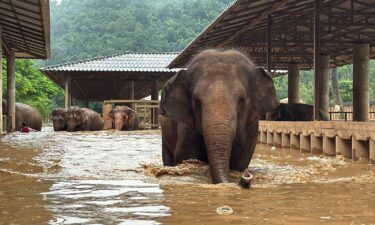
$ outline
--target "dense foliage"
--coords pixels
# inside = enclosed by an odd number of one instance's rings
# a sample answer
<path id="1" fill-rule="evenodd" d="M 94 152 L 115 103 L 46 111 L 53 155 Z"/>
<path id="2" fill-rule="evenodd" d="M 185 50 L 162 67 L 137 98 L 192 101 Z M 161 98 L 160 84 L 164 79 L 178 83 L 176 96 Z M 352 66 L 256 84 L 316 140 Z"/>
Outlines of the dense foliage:
<path id="1" fill-rule="evenodd" d="M 37 108 L 45 118 L 48 115 L 50 111 L 57 106 L 57 104 L 62 102 L 63 98 L 63 94 L 61 89 L 45 76 L 40 73 L 35 67 L 32 60 L 16 60 L 16 101 L 25 103 L 33 106 Z M 6 68 L 6 61 L 3 64 L 3 72 L 2 76 L 3 82 L 3 97 L 5 98 L 7 89 Z"/>
<path id="2" fill-rule="evenodd" d="M 54 64 L 69 61 L 132 51 L 137 52 L 179 52 L 191 41 L 225 9 L 234 0 L 118 0 L 87 0 L 83 1 L 71 0 L 63 0 L 60 5 L 53 1 L 51 6 L 52 50 L 52 57 L 48 64 Z"/>

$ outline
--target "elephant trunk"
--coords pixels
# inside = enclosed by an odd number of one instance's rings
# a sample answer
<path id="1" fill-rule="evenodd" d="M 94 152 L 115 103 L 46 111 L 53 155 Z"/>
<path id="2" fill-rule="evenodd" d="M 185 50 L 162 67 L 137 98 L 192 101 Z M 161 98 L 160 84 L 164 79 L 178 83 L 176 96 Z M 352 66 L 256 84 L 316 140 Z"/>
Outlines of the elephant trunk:
<path id="1" fill-rule="evenodd" d="M 235 125 L 236 118 L 235 113 L 230 112 L 230 110 L 220 110 L 220 108 L 211 105 L 208 110 L 203 110 L 202 113 L 204 116 L 202 119 L 202 127 L 203 135 L 207 149 L 207 152 L 210 169 L 211 176 L 214 183 L 228 183 L 229 173 L 229 169 L 230 157 L 232 148 L 233 140 L 235 136 Z"/>
<path id="2" fill-rule="evenodd" d="M 126 120 L 125 116 L 124 116 L 121 114 L 115 114 L 115 118 L 114 122 L 115 124 L 115 128 L 116 130 L 121 131 L 123 128 L 125 124 L 123 123 L 125 123 L 124 120 Z"/>

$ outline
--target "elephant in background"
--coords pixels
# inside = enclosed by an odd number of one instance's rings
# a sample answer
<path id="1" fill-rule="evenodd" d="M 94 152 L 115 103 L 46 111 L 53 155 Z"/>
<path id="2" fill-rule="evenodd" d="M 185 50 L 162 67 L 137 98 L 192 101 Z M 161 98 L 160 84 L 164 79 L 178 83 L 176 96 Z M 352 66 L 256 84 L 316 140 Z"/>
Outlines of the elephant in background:
<path id="1" fill-rule="evenodd" d="M 52 111 L 52 119 L 54 131 L 66 131 L 67 129 L 67 119 L 66 115 L 68 111 L 68 109 L 64 108 L 57 108 Z"/>
<path id="2" fill-rule="evenodd" d="M 192 59 L 185 70 L 181 70 L 167 82 L 163 90 L 160 106 L 162 137 L 162 152 L 164 165 L 175 165 L 186 159 L 202 159 L 208 162 L 213 183 L 228 183 L 229 169 L 244 171 L 248 167 L 255 148 L 258 132 L 259 116 L 276 108 L 278 104 L 275 87 L 271 76 L 264 68 L 255 66 L 245 55 L 235 50 L 205 50 Z"/>
<path id="3" fill-rule="evenodd" d="M 314 106 L 309 104 L 297 103 L 280 103 L 278 107 L 273 111 L 272 112 L 267 114 L 267 120 L 276 121 L 313 121 L 314 119 Z M 327 121 L 329 120 L 329 116 L 320 109 L 319 110 L 320 116 L 322 121 Z"/>
<path id="4" fill-rule="evenodd" d="M 137 114 L 134 110 L 129 107 L 125 106 L 117 106 L 109 112 L 109 114 L 110 118 L 114 121 L 114 125 L 115 129 L 119 131 L 124 130 L 129 131 L 133 130 L 137 130 L 139 126 L 139 118 Z"/>
<path id="5" fill-rule="evenodd" d="M 16 103 L 15 105 L 16 113 L 15 111 L 16 116 L 15 121 L 16 123 L 15 127 L 16 131 L 17 131 L 21 130 L 23 122 L 27 127 L 29 127 L 37 131 L 41 131 L 42 125 L 42 119 L 41 115 L 39 111 L 33 107 L 29 105 L 21 103 Z M 7 111 L 7 101 L 3 99 L 2 103 L 3 111 L 3 115 L 6 115 Z"/>
<path id="6" fill-rule="evenodd" d="M 79 131 L 95 131 L 102 130 L 103 128 L 103 122 L 101 116 L 96 112 L 90 109 L 86 108 L 75 107 L 71 107 L 66 114 L 67 124 L 67 130 L 68 132 Z"/>

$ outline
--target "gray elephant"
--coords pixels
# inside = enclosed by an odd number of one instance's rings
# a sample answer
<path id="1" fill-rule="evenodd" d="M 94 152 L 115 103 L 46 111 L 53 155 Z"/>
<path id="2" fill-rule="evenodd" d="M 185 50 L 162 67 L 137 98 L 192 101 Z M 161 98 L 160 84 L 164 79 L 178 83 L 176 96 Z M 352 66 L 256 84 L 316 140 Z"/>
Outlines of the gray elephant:
<path id="1" fill-rule="evenodd" d="M 41 115 L 38 110 L 31 106 L 26 104 L 20 103 L 16 103 L 15 106 L 16 112 L 15 124 L 16 122 L 15 128 L 17 131 L 21 130 L 23 124 L 27 125 L 26 126 L 38 131 L 40 131 L 42 127 L 42 119 Z M 7 101 L 3 99 L 2 103 L 3 111 L 3 115 L 6 115 L 7 111 Z"/>
<path id="2" fill-rule="evenodd" d="M 103 121 L 100 115 L 96 112 L 90 109 L 86 108 L 75 107 L 71 107 L 66 114 L 67 124 L 67 130 L 68 132 L 79 131 L 95 131 L 102 130 L 103 128 Z"/>
<path id="3" fill-rule="evenodd" d="M 168 165 L 175 165 L 186 159 L 197 158 L 208 162 L 213 183 L 228 183 L 229 169 L 243 171 L 248 167 L 255 148 L 258 132 L 259 115 L 273 110 L 279 104 L 272 78 L 268 72 L 261 67 L 257 67 L 243 54 L 234 50 L 206 50 L 195 56 L 188 65 L 187 70 L 181 70 L 167 82 L 163 90 L 160 106 L 162 137 L 162 146 L 163 164 Z"/>
<path id="4" fill-rule="evenodd" d="M 119 131 L 124 130 L 130 131 L 133 130 L 137 130 L 139 125 L 139 119 L 137 114 L 134 110 L 129 107 L 125 106 L 117 106 L 109 112 L 109 114 L 110 118 L 114 121 L 115 129 Z"/>
<path id="5" fill-rule="evenodd" d="M 68 111 L 68 109 L 64 108 L 57 108 L 52 111 L 52 119 L 54 131 L 66 131 L 67 129 L 67 119 L 66 115 Z"/>

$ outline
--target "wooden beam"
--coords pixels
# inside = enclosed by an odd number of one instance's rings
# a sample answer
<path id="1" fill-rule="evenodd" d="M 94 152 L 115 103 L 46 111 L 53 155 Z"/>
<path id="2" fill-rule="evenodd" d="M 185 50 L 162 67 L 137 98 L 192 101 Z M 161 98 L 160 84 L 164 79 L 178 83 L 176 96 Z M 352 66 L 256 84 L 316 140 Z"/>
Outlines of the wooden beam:
<path id="1" fill-rule="evenodd" d="M 287 4 L 291 0 L 283 0 L 283 1 L 276 3 L 273 6 L 270 10 L 264 12 L 258 17 L 255 20 L 251 21 L 249 25 L 245 26 L 234 34 L 222 42 L 218 47 L 221 47 L 225 45 L 241 34 L 248 30 L 252 28 L 261 21 L 263 20 L 276 11 Z"/>
<path id="2" fill-rule="evenodd" d="M 15 112 L 16 93 L 15 78 L 15 54 L 14 49 L 10 49 L 9 55 L 8 53 L 7 56 L 7 130 L 8 132 L 15 131 L 16 127 Z"/>

